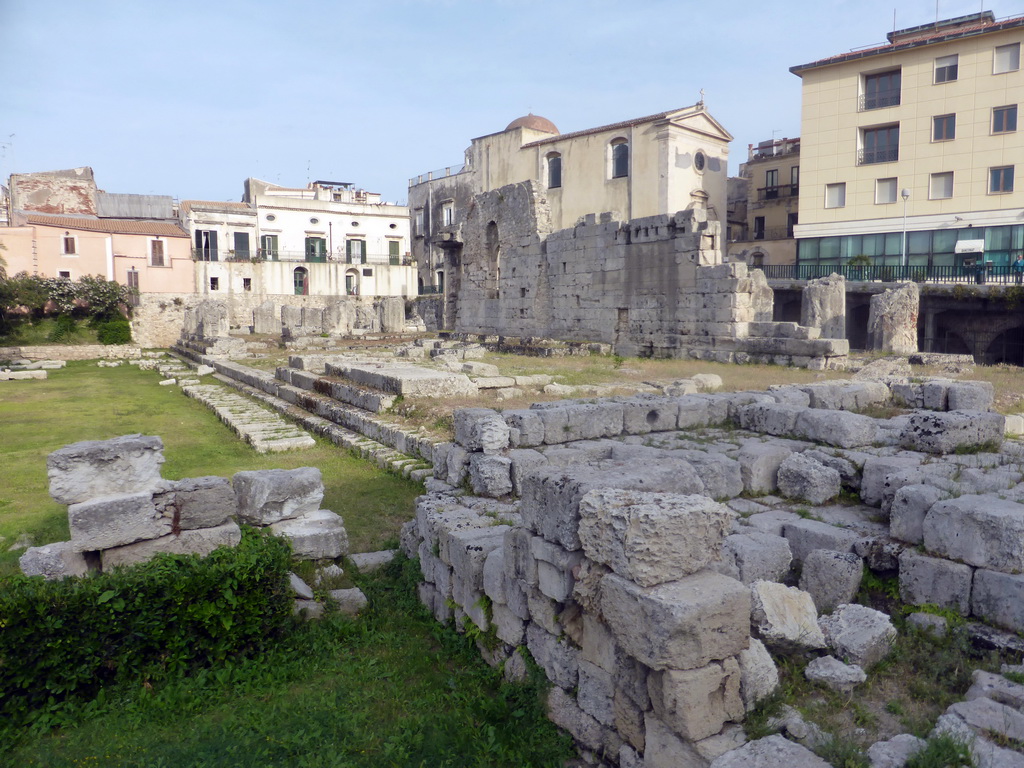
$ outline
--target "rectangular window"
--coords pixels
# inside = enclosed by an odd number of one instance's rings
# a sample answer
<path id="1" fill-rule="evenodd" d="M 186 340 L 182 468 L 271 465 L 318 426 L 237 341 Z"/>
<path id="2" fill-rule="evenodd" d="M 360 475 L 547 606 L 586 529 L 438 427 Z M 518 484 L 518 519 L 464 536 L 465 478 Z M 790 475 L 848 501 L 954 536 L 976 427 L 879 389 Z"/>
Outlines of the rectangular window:
<path id="1" fill-rule="evenodd" d="M 348 239 L 346 242 L 346 259 L 348 263 L 365 263 L 365 256 L 366 252 L 365 247 L 365 241 L 357 239 Z"/>
<path id="2" fill-rule="evenodd" d="M 263 259 L 278 260 L 279 254 L 278 235 L 261 235 L 260 242 L 260 249 Z"/>
<path id="3" fill-rule="evenodd" d="M 878 163 L 893 162 L 898 160 L 899 124 L 872 128 L 865 128 L 861 130 L 861 152 L 859 160 L 861 165 Z"/>
<path id="4" fill-rule="evenodd" d="M 794 197 L 798 194 L 799 180 L 799 166 L 793 166 L 791 169 L 791 181 L 790 181 L 792 188 L 791 193 Z"/>
<path id="5" fill-rule="evenodd" d="M 219 291 L 219 277 L 209 277 L 210 291 Z"/>
<path id="6" fill-rule="evenodd" d="M 885 72 L 865 75 L 863 81 L 862 109 L 869 110 L 898 105 L 900 104 L 901 70 L 897 69 Z"/>
<path id="7" fill-rule="evenodd" d="M 761 240 L 765 238 L 765 217 L 761 216 L 754 217 L 754 240 Z"/>
<path id="8" fill-rule="evenodd" d="M 452 226 L 454 223 L 454 201 L 443 202 L 441 211 L 442 225 L 445 226 Z"/>
<path id="9" fill-rule="evenodd" d="M 1020 70 L 1020 42 L 1006 45 L 999 46 L 994 49 L 994 57 L 993 74 L 999 74 Z"/>
<path id="10" fill-rule="evenodd" d="M 70 271 L 59 271 L 58 273 L 58 277 L 62 279 L 70 279 L 71 275 Z"/>
<path id="11" fill-rule="evenodd" d="M 243 292 L 251 292 L 252 288 L 252 278 L 242 278 L 243 288 Z"/>
<path id="12" fill-rule="evenodd" d="M 151 240 L 150 245 L 151 256 L 150 263 L 152 267 L 165 267 L 164 252 L 164 242 L 161 240 Z"/>
<path id="13" fill-rule="evenodd" d="M 825 208 L 840 208 L 845 206 L 846 190 L 846 183 L 834 183 L 832 184 L 827 184 L 825 188 Z"/>
<path id="14" fill-rule="evenodd" d="M 234 257 L 238 260 L 249 260 L 250 256 L 249 236 L 249 232 L 233 232 Z"/>
<path id="15" fill-rule="evenodd" d="M 66 235 L 62 239 L 62 253 L 65 255 L 76 255 L 77 251 L 76 236 Z"/>
<path id="16" fill-rule="evenodd" d="M 195 230 L 195 259 L 205 261 L 218 261 L 218 232 L 210 230 Z"/>
<path id="17" fill-rule="evenodd" d="M 389 264 L 394 265 L 399 265 L 400 261 L 400 242 L 397 240 L 388 240 L 389 256 Z"/>
<path id="18" fill-rule="evenodd" d="M 775 169 L 765 171 L 765 199 L 774 199 L 778 198 L 778 170 Z"/>
<path id="19" fill-rule="evenodd" d="M 1014 187 L 1014 166 L 990 168 L 989 194 L 999 194 L 1012 192 Z"/>
<path id="20" fill-rule="evenodd" d="M 956 81 L 958 77 L 958 55 L 955 54 L 947 56 L 939 57 L 935 60 L 935 83 L 940 83 Z"/>
<path id="21" fill-rule="evenodd" d="M 424 236 L 424 213 L 422 208 L 417 208 L 414 212 L 414 234 L 417 236 Z"/>
<path id="22" fill-rule="evenodd" d="M 1005 106 L 993 108 L 992 129 L 993 134 L 1015 132 L 1017 128 L 1017 105 Z"/>
<path id="23" fill-rule="evenodd" d="M 895 203 L 897 198 L 897 177 L 877 179 L 875 187 L 875 204 L 884 204 Z"/>
<path id="24" fill-rule="evenodd" d="M 326 262 L 327 258 L 327 242 L 325 238 L 313 236 L 307 236 L 305 239 L 305 260 L 308 262 Z"/>
<path id="25" fill-rule="evenodd" d="M 950 114 L 933 117 L 933 131 L 932 140 L 937 142 L 951 140 L 955 138 L 955 114 Z"/>
<path id="26" fill-rule="evenodd" d="M 789 213 L 787 216 L 787 238 L 794 238 L 794 233 L 795 227 L 798 222 L 798 213 Z"/>
<path id="27" fill-rule="evenodd" d="M 942 199 L 947 199 L 953 197 L 953 172 L 931 173 L 929 188 L 929 199 L 933 200 Z"/>

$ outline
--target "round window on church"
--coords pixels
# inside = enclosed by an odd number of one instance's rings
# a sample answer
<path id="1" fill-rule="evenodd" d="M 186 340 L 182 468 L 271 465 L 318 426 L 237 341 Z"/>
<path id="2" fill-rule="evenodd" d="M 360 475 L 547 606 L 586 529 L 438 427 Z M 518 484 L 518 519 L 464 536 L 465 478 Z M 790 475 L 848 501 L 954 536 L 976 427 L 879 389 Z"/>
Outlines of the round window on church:
<path id="1" fill-rule="evenodd" d="M 702 172 L 705 168 L 706 162 L 706 157 L 702 151 L 698 151 L 695 155 L 694 160 L 694 164 L 695 168 L 698 172 Z"/>

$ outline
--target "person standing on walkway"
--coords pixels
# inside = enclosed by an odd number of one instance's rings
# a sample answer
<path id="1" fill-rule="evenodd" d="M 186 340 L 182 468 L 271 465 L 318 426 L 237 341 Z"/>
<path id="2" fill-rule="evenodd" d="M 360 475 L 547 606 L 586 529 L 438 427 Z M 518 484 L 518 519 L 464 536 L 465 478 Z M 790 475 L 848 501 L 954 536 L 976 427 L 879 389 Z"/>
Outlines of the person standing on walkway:
<path id="1" fill-rule="evenodd" d="M 1018 255 L 1012 266 L 1015 278 L 1015 282 L 1019 284 L 1024 280 L 1024 255 Z"/>

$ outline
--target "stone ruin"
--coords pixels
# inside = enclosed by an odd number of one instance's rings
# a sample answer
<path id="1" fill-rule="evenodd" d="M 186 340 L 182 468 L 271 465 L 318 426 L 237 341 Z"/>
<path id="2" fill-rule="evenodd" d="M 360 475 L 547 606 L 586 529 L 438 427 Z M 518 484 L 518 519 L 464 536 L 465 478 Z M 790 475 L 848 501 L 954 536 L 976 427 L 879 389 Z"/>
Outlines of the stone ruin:
<path id="1" fill-rule="evenodd" d="M 128 435 L 104 441 L 84 441 L 66 446 L 50 454 L 47 460 L 50 495 L 59 503 L 67 505 L 71 540 L 29 548 L 19 560 L 25 575 L 41 575 L 48 579 L 77 576 L 149 560 L 158 553 L 206 555 L 221 546 L 237 546 L 241 536 L 239 524 L 267 528 L 290 541 L 295 558 L 321 561 L 348 555 L 348 538 L 341 516 L 320 507 L 325 491 L 318 468 L 237 472 L 231 480 L 214 476 L 170 481 L 161 478 L 160 468 L 164 461 L 162 440 L 156 436 Z"/>
<path id="2" fill-rule="evenodd" d="M 898 575 L 901 599 L 909 604 L 934 604 L 994 625 L 971 624 L 972 633 L 1020 649 L 1011 633 L 1024 631 L 1024 444 L 1003 440 L 1004 417 L 991 411 L 992 386 L 981 382 L 895 379 L 773 387 L 766 391 L 542 403 L 521 411 L 457 410 L 454 442 L 434 447 L 434 474 L 402 534 L 402 551 L 420 561 L 423 578 L 418 594 L 439 621 L 475 627 L 492 642 L 478 644 L 485 658 L 512 678 L 525 674 L 517 648 L 525 646 L 550 679 L 549 717 L 572 735 L 588 764 L 635 767 L 748 765 L 770 753 L 792 765 L 824 765 L 818 757 L 779 736 L 744 745 L 743 716 L 775 687 L 778 678 L 771 652 L 819 655 L 806 674 L 839 690 L 851 690 L 890 649 L 896 632 L 887 615 L 853 603 L 865 566 L 877 573 Z M 993 744 L 983 732 L 1000 712 L 1021 718 L 981 689 L 943 715 L 941 730 L 969 733 L 978 753 L 1020 757 Z M 779 726 L 809 745 L 816 726 L 802 722 Z M 879 406 L 906 408 L 902 415 L 881 420 L 860 412 Z M 883 753 L 894 745 L 882 741 L 871 749 Z"/>

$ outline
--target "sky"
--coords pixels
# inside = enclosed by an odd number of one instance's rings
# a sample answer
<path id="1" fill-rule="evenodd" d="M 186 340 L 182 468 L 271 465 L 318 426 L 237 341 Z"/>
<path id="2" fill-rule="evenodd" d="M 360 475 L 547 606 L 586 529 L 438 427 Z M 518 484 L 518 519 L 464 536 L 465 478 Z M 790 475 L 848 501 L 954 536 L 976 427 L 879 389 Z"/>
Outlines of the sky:
<path id="1" fill-rule="evenodd" d="M 179 199 L 240 200 L 247 176 L 298 188 L 314 180 L 344 181 L 404 204 L 410 177 L 460 163 L 472 138 L 502 130 L 511 120 L 531 112 L 546 117 L 565 133 L 693 105 L 703 92 L 707 110 L 736 138 L 730 148 L 729 174 L 735 175 L 749 143 L 800 135 L 800 81 L 788 68 L 884 41 L 889 30 L 902 28 L 989 9 L 999 18 L 1024 15 L 1024 2 L 993 0 L 791 0 L 784 2 L 660 0 L 225 0 L 159 2 L 141 0 L 0 0 L 0 179 L 5 185 L 9 174 L 92 166 L 98 186 L 107 192 L 170 195 Z"/>

